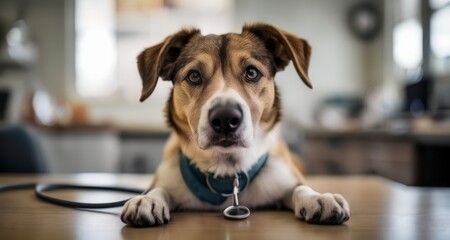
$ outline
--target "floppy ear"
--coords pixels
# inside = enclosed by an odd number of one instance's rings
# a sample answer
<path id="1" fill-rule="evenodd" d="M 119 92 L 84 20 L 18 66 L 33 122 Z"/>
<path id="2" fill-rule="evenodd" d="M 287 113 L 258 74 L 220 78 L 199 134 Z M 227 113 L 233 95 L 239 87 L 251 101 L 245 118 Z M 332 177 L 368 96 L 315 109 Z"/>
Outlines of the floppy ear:
<path id="1" fill-rule="evenodd" d="M 308 87 L 313 88 L 308 76 L 308 70 L 311 52 L 311 48 L 307 41 L 303 39 L 279 29 L 269 24 L 257 23 L 258 24 L 244 25 L 242 32 L 245 33 L 251 33 L 263 41 L 269 51 L 273 53 L 275 64 L 277 71 L 283 70 L 288 64 L 291 59 L 297 72 L 303 81 Z"/>
<path id="2" fill-rule="evenodd" d="M 164 80 L 172 80 L 176 59 L 178 58 L 182 50 L 189 41 L 192 36 L 200 33 L 199 29 L 183 29 L 177 33 L 168 37 L 162 42 L 152 47 L 145 49 L 137 58 L 137 63 L 139 72 L 142 82 L 142 90 L 140 100 L 141 102 L 148 98 L 155 89 L 159 76 Z"/>

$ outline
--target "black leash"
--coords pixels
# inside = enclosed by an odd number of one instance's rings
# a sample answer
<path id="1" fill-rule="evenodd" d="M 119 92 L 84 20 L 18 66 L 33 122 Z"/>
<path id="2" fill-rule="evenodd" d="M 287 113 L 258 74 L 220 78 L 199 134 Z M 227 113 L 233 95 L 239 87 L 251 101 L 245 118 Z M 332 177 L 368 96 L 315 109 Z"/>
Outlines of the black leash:
<path id="1" fill-rule="evenodd" d="M 54 197 L 46 193 L 57 190 L 99 190 L 121 192 L 138 194 L 142 194 L 145 190 L 136 188 L 105 186 L 91 186 L 85 185 L 63 184 L 46 184 L 24 183 L 20 183 L 17 184 L 0 185 L 0 193 L 8 191 L 26 189 L 34 189 L 35 194 L 39 199 L 58 205 L 71 208 L 87 208 L 89 209 L 110 208 L 123 206 L 128 199 L 123 200 L 114 202 L 100 203 L 87 203 L 71 201 Z"/>

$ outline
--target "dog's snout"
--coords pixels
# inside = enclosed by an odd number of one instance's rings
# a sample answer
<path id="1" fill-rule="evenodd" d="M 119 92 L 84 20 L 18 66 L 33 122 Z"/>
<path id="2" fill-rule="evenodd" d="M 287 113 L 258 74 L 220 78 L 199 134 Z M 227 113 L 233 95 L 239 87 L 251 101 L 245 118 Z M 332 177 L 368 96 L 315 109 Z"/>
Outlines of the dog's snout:
<path id="1" fill-rule="evenodd" d="M 210 110 L 209 115 L 209 123 L 216 133 L 223 133 L 225 134 L 234 132 L 238 129 L 242 122 L 243 114 L 241 108 L 236 104 L 227 104 L 223 105 L 217 105 Z"/>

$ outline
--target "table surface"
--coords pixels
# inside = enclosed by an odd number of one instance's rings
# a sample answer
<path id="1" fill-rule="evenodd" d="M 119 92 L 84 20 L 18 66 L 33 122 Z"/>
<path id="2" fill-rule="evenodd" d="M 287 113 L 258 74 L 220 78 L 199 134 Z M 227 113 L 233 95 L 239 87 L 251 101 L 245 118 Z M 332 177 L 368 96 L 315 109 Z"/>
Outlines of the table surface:
<path id="1" fill-rule="evenodd" d="M 171 214 L 172 219 L 170 223 L 161 227 L 145 228 L 134 228 L 124 225 L 119 218 L 120 208 L 97 211 L 69 209 L 37 200 L 32 190 L 17 190 L 0 193 L 0 239 L 149 239 L 298 239 L 409 239 L 450 239 L 450 188 L 425 188 L 409 187 L 377 176 L 345 176 L 341 177 L 319 176 L 312 176 L 307 179 L 309 185 L 319 192 L 339 192 L 349 201 L 351 208 L 351 218 L 346 224 L 334 226 L 308 224 L 296 219 L 290 211 L 261 210 L 253 211 L 249 219 L 238 221 L 225 220 L 219 212 L 176 212 Z M 131 186 L 145 188 L 151 180 L 151 176 L 139 175 L 92 174 L 77 174 L 56 176 L 0 175 L 0 184 L 23 182 L 56 182 L 104 185 Z M 108 192 L 66 191 L 52 193 L 65 198 L 71 198 L 80 201 L 109 201 L 116 200 L 129 196 Z"/>

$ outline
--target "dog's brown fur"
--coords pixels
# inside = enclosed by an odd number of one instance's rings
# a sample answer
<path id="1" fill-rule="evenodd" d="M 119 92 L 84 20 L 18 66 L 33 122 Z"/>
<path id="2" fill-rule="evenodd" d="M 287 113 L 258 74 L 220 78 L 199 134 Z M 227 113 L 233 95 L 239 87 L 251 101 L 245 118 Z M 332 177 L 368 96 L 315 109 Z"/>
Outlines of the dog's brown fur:
<path id="1" fill-rule="evenodd" d="M 185 29 L 166 38 L 162 43 L 144 50 L 138 57 L 138 67 L 143 86 L 141 97 L 141 102 L 149 97 L 155 88 L 159 77 L 173 82 L 173 88 L 166 106 L 167 121 L 174 131 L 166 145 L 164 159 L 157 172 L 152 186 L 147 194 L 130 200 L 124 207 L 121 219 L 127 223 L 138 226 L 160 224 L 169 219 L 169 209 L 181 208 L 196 209 L 219 209 L 224 206 L 212 206 L 197 199 L 188 189 L 178 169 L 180 152 L 187 156 L 202 172 L 218 176 L 233 176 L 238 172 L 248 171 L 261 154 L 268 152 L 270 157 L 263 172 L 240 194 L 242 202 L 250 207 L 254 207 L 270 204 L 280 200 L 288 207 L 294 210 L 296 216 L 309 222 L 326 223 L 341 223 L 347 220 L 349 216 L 348 204 L 339 194 L 319 194 L 306 186 L 298 160 L 289 150 L 286 144 L 277 137 L 276 130 L 281 117 L 280 98 L 274 79 L 276 72 L 283 70 L 291 60 L 297 72 L 305 84 L 311 88 L 308 72 L 311 48 L 307 41 L 267 24 L 255 24 L 244 26 L 241 34 L 233 33 L 203 36 L 198 29 Z M 205 129 L 209 127 L 205 122 L 205 108 L 218 99 L 217 94 L 222 94 L 242 105 L 246 126 L 241 134 L 236 138 L 248 138 L 236 143 L 236 146 L 222 148 L 210 143 L 214 141 Z M 200 74 L 200 81 L 195 83 L 187 80 L 193 71 Z M 259 74 L 256 79 L 249 79 L 247 73 L 249 68 L 256 69 Z M 223 205 L 230 204 L 230 198 Z"/>
<path id="2" fill-rule="evenodd" d="M 199 29 L 185 29 L 169 37 L 162 43 L 147 49 L 138 56 L 138 65 L 143 84 L 141 99 L 142 102 L 151 94 L 155 87 L 159 76 L 164 80 L 171 80 L 174 85 L 166 106 L 166 115 L 168 124 L 182 137 L 182 144 L 185 148 L 197 130 L 200 107 L 222 84 L 230 86 L 248 84 L 242 78 L 243 64 L 254 64 L 261 72 L 265 79 L 249 87 L 235 87 L 250 105 L 253 125 L 259 125 L 266 131 L 271 130 L 279 121 L 281 117 L 280 100 L 279 94 L 274 81 L 275 74 L 286 67 L 290 60 L 293 59 L 294 65 L 305 84 L 311 87 L 310 81 L 307 75 L 311 49 L 308 43 L 304 40 L 265 24 L 246 25 L 241 34 L 230 33 L 218 36 L 201 36 Z M 189 85 L 184 79 L 191 68 L 201 69 L 207 82 L 200 87 Z M 148 64 L 156 59 L 159 63 L 158 65 Z M 298 167 L 298 163 L 291 163 Z"/>

